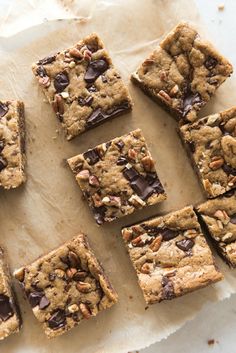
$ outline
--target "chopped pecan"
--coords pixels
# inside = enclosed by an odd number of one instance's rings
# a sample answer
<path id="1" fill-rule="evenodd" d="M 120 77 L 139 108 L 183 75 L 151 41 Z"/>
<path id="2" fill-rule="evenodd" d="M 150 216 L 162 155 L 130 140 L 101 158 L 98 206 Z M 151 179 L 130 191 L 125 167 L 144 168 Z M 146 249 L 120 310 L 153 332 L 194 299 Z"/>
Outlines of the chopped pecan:
<path id="1" fill-rule="evenodd" d="M 164 101 L 169 105 L 171 105 L 172 101 L 172 99 L 165 91 L 161 90 L 160 91 L 157 95 L 160 99 Z"/>
<path id="2" fill-rule="evenodd" d="M 70 313 L 74 313 L 78 311 L 79 309 L 78 305 L 76 304 L 72 304 L 68 306 L 68 310 Z"/>
<path id="3" fill-rule="evenodd" d="M 89 183 L 90 185 L 95 187 L 99 187 L 99 182 L 98 178 L 94 175 L 91 175 L 89 178 Z"/>
<path id="4" fill-rule="evenodd" d="M 55 112 L 60 114 L 64 114 L 64 104 L 63 99 L 60 94 L 56 94 L 54 98 L 54 101 L 52 103 L 53 108 Z"/>
<path id="5" fill-rule="evenodd" d="M 123 239 L 128 242 L 131 238 L 132 236 L 132 230 L 127 229 L 123 229 L 122 232 Z"/>
<path id="6" fill-rule="evenodd" d="M 213 157 L 211 163 L 210 161 L 209 166 L 212 170 L 216 170 L 220 168 L 224 163 L 224 159 L 221 157 Z"/>
<path id="7" fill-rule="evenodd" d="M 136 246 L 143 245 L 143 242 L 141 236 L 137 236 L 139 237 L 134 238 L 131 242 L 133 246 Z"/>
<path id="8" fill-rule="evenodd" d="M 80 292 L 84 293 L 88 293 L 91 289 L 91 285 L 89 283 L 80 281 L 76 283 L 76 287 Z"/>
<path id="9" fill-rule="evenodd" d="M 100 196 L 96 193 L 92 195 L 92 199 L 95 207 L 99 207 L 102 206 L 102 201 Z"/>
<path id="10" fill-rule="evenodd" d="M 89 319 L 92 315 L 90 310 L 88 306 L 89 305 L 87 305 L 84 303 L 80 303 L 79 306 L 79 308 L 82 314 L 85 319 Z"/>
<path id="11" fill-rule="evenodd" d="M 220 220 L 223 224 L 228 224 L 230 220 L 230 218 L 225 210 L 218 210 L 214 213 L 214 217 L 215 217 Z"/>
<path id="12" fill-rule="evenodd" d="M 90 176 L 90 174 L 89 170 L 85 169 L 81 171 L 77 174 L 77 175 L 76 177 L 81 180 L 88 180 Z"/>
<path id="13" fill-rule="evenodd" d="M 154 162 L 152 158 L 150 157 L 152 156 L 146 156 L 144 157 L 143 157 L 141 161 L 145 170 L 148 172 L 150 172 L 154 170 Z"/>
<path id="14" fill-rule="evenodd" d="M 140 271 L 145 274 L 149 274 L 150 272 L 150 265 L 148 263 L 144 263 L 141 268 Z"/>
<path id="15" fill-rule="evenodd" d="M 50 78 L 47 76 L 42 76 L 44 77 L 40 77 L 39 80 L 39 84 L 46 88 L 50 86 Z"/>
<path id="16" fill-rule="evenodd" d="M 128 157 L 133 160 L 135 160 L 137 156 L 137 152 L 133 149 L 131 147 L 128 151 Z"/>
<path id="17" fill-rule="evenodd" d="M 66 276 L 67 274 L 68 278 L 72 278 L 77 272 L 77 269 L 75 268 L 68 268 L 66 271 Z"/>
<path id="18" fill-rule="evenodd" d="M 107 206 L 121 207 L 121 198 L 117 196 L 106 196 L 102 199 L 102 203 Z"/>
<path id="19" fill-rule="evenodd" d="M 154 252 L 158 251 L 161 245 L 162 240 L 162 236 L 157 236 L 159 237 L 156 237 L 150 245 L 150 249 Z"/>
<path id="20" fill-rule="evenodd" d="M 77 59 L 81 59 L 83 58 L 83 54 L 76 48 L 71 48 L 69 51 L 70 56 L 75 57 Z"/>

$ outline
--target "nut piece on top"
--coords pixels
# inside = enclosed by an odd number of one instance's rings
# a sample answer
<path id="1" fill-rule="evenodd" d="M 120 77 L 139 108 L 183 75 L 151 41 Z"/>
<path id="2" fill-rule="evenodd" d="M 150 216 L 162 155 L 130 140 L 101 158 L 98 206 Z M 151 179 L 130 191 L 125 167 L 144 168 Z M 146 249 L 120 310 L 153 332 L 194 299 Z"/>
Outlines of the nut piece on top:
<path id="1" fill-rule="evenodd" d="M 197 209 L 202 219 L 205 224 L 217 250 L 224 260 L 232 267 L 236 267 L 236 190 L 231 190 L 223 196 L 208 201 L 198 206 Z"/>
<path id="2" fill-rule="evenodd" d="M 181 127 L 180 132 L 186 147 L 193 162 L 195 169 L 199 176 L 201 182 L 208 198 L 212 198 L 220 195 L 236 187 L 236 106 L 223 112 L 205 117 L 192 124 L 187 124 Z"/>
<path id="3" fill-rule="evenodd" d="M 203 40 L 199 35 L 196 30 L 187 23 L 184 22 L 179 24 L 171 31 L 154 51 L 142 64 L 132 76 L 133 82 L 137 84 L 141 89 L 174 115 L 178 121 L 182 123 L 195 121 L 199 111 L 210 99 L 217 89 L 231 74 L 233 70 L 232 65 L 209 43 Z"/>
<path id="4" fill-rule="evenodd" d="M 103 43 L 96 34 L 91 34 L 72 47 L 63 51 L 40 60 L 32 67 L 33 71 L 49 102 L 52 106 L 58 118 L 65 130 L 68 140 L 101 123 L 125 112 L 131 109 L 132 105 L 130 96 L 119 74 L 113 65 L 110 57 L 104 47 Z"/>
<path id="5" fill-rule="evenodd" d="M 34 314 L 41 324 L 48 338 L 52 338 L 62 334 L 80 323 L 81 320 L 95 316 L 101 311 L 112 306 L 117 300 L 117 295 L 105 274 L 103 269 L 91 249 L 86 236 L 81 234 L 64 244 L 57 249 L 38 259 L 33 263 L 18 270 L 14 274 L 23 287 Z"/>
<path id="6" fill-rule="evenodd" d="M 133 265 L 137 273 L 139 284 L 143 292 L 144 298 L 147 304 L 151 304 L 165 300 L 169 300 L 221 280 L 223 277 L 214 264 L 214 259 L 210 249 L 203 235 L 195 213 L 192 207 L 186 207 L 178 211 L 173 212 L 162 217 L 157 217 L 129 227 L 122 230 L 122 235 L 125 242 Z"/>
<path id="7" fill-rule="evenodd" d="M 25 168 L 26 159 L 25 150 L 25 132 L 24 109 L 24 102 L 12 100 L 14 101 L 0 101 L 0 186 L 6 189 L 16 188 L 26 181 Z"/>
<path id="8" fill-rule="evenodd" d="M 11 287 L 11 278 L 7 263 L 5 257 L 3 249 L 0 246 L 0 341 L 12 334 L 19 332 L 21 325 L 21 320 L 20 315 L 14 296 L 13 291 Z"/>
<path id="9" fill-rule="evenodd" d="M 160 202 L 166 199 L 166 194 L 156 172 L 155 165 L 140 129 L 134 131 L 91 149 L 84 153 L 68 159 L 69 165 L 74 174 L 79 185 L 93 212 L 95 220 L 99 225 L 105 222 L 109 222 L 121 217 L 132 213 L 137 209 Z"/>

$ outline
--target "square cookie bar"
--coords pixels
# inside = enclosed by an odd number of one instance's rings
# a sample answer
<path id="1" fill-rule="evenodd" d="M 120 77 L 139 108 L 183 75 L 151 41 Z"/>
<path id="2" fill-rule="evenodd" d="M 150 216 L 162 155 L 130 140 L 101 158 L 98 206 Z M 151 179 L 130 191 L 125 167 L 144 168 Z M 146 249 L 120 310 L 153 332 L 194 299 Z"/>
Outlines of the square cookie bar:
<path id="1" fill-rule="evenodd" d="M 201 38 L 195 29 L 191 27 L 188 23 L 181 22 L 172 30 L 154 51 L 141 65 L 136 72 L 132 75 L 132 79 L 142 90 L 174 115 L 178 121 L 182 123 L 195 121 L 199 111 L 210 99 L 220 85 L 229 77 L 233 70 L 232 66 L 212 45 Z"/>
<path id="2" fill-rule="evenodd" d="M 139 284 L 143 292 L 144 298 L 147 304 L 151 304 L 165 300 L 169 300 L 221 280 L 223 276 L 215 266 L 213 257 L 210 249 L 203 235 L 195 213 L 192 207 L 186 207 L 181 210 L 173 212 L 164 216 L 154 218 L 133 226 L 122 229 L 122 235 L 127 247 L 133 265 L 137 273 Z"/>
<path id="3" fill-rule="evenodd" d="M 155 166 L 141 131 L 139 129 L 100 145 L 84 153 L 68 159 L 69 166 L 75 175 L 77 181 L 94 215 L 95 220 L 99 225 L 105 222 L 109 222 L 126 215 L 130 214 L 136 210 L 147 205 L 152 205 L 166 199 L 166 194 L 156 172 Z"/>
<path id="4" fill-rule="evenodd" d="M 26 181 L 25 168 L 26 157 L 25 152 L 25 131 L 24 110 L 24 106 L 23 102 L 19 101 L 0 101 L 0 185 L 5 189 L 16 188 Z"/>
<path id="5" fill-rule="evenodd" d="M 113 65 L 110 57 L 104 47 L 103 43 L 96 34 L 91 34 L 72 47 L 38 61 L 33 67 L 33 71 L 48 100 L 65 130 L 68 141 L 69 140 L 89 129 L 105 121 L 130 110 L 132 105 L 131 99 L 125 86 L 121 79 L 120 75 Z"/>
<path id="6" fill-rule="evenodd" d="M 223 196 L 210 200 L 198 206 L 197 209 L 202 219 L 205 224 L 217 250 L 219 253 L 228 264 L 233 267 L 236 267 L 236 190 L 232 190 L 227 193 Z"/>
<path id="7" fill-rule="evenodd" d="M 236 187 L 236 106 L 223 112 L 205 117 L 192 124 L 183 125 L 180 130 L 184 143 L 191 158 L 194 167 L 199 176 L 201 182 L 208 198 L 212 198 L 220 195 Z"/>
<path id="8" fill-rule="evenodd" d="M 20 282 L 23 287 L 34 314 L 41 324 L 48 338 L 52 338 L 62 334 L 79 324 L 83 320 L 95 316 L 101 311 L 112 306 L 117 300 L 117 295 L 105 274 L 103 269 L 94 254 L 85 235 L 81 234 L 46 255 L 41 257 L 31 264 L 15 271 L 14 275 Z"/>
<path id="9" fill-rule="evenodd" d="M 0 246 L 0 341 L 12 334 L 19 332 L 21 325 L 21 320 L 20 315 L 14 296 L 13 291 L 11 287 L 11 278 L 10 274 L 3 249 Z"/>

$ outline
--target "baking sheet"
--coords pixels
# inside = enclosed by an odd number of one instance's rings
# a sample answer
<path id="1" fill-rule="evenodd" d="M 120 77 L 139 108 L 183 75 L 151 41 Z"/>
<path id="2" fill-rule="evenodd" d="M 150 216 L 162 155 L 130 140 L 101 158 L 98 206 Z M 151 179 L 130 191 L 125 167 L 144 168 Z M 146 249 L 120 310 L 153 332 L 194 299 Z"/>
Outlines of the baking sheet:
<path id="1" fill-rule="evenodd" d="M 22 332 L 0 343 L 0 353 L 39 353 L 119 353 L 143 348 L 166 337 L 196 315 L 203 306 L 210 302 L 222 300 L 236 292 L 236 280 L 235 271 L 231 270 L 217 257 L 217 262 L 225 275 L 225 281 L 170 302 L 164 302 L 152 306 L 147 309 L 133 269 L 120 236 L 121 227 L 160 213 L 167 212 L 204 199 L 200 187 L 176 132 L 176 125 L 172 118 L 129 82 L 129 76 L 156 45 L 162 36 L 166 33 L 180 20 L 189 20 L 200 27 L 200 21 L 193 2 L 188 0 L 138 0 L 59 1 L 41 1 L 38 10 L 36 0 L 27 0 L 20 2 L 12 1 L 12 8 L 7 12 L 2 11 L 0 46 L 1 64 L 0 69 L 1 99 L 17 98 L 25 101 L 27 129 L 27 168 L 28 180 L 26 185 L 18 190 L 0 191 L 0 242 L 8 251 L 12 269 L 17 268 L 56 247 L 81 231 L 87 234 L 94 249 L 119 294 L 119 303 L 64 335 L 48 342 L 41 328 L 22 295 L 21 291 L 17 286 L 24 322 Z M 135 105 L 132 113 L 117 118 L 92 130 L 70 142 L 66 141 L 51 108 L 46 102 L 31 73 L 31 63 L 49 54 L 71 45 L 84 36 L 95 31 L 100 35 L 128 86 Z M 167 190 L 168 200 L 102 227 L 97 227 L 70 170 L 66 165 L 65 159 L 112 138 L 128 132 L 138 127 L 142 129 L 157 164 L 159 175 Z M 227 95 L 236 89 L 236 81 L 233 76 L 218 91 L 215 97 L 201 115 L 229 107 L 235 103 L 232 95 Z M 15 16 L 24 6 L 24 17 Z"/>

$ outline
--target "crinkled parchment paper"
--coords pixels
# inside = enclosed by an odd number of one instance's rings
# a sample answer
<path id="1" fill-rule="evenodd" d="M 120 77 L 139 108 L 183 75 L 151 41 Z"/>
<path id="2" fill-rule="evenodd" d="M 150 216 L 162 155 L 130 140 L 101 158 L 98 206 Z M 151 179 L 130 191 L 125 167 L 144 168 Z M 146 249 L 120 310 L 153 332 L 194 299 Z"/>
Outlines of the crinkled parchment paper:
<path id="1" fill-rule="evenodd" d="M 24 323 L 21 333 L 0 343 L 0 353 L 59 353 L 118 353 L 142 348 L 166 337 L 194 317 L 205 304 L 226 298 L 236 291 L 235 271 L 229 270 L 219 258 L 218 263 L 225 275 L 225 281 L 175 300 L 154 305 L 145 310 L 145 303 L 120 235 L 121 227 L 159 213 L 177 209 L 204 199 L 197 180 L 176 133 L 176 124 L 172 118 L 129 82 L 129 75 L 155 46 L 162 36 L 166 33 L 180 20 L 189 20 L 199 26 L 199 19 L 193 2 L 189 0 L 166 0 L 66 1 L 54 0 L 46 1 L 12 1 L 10 9 L 1 13 L 2 21 L 0 43 L 1 64 L 0 71 L 1 99 L 17 98 L 25 101 L 27 129 L 28 182 L 18 190 L 0 191 L 0 242 L 7 248 L 12 269 L 25 264 L 69 239 L 80 231 L 87 233 L 94 248 L 119 294 L 119 303 L 109 310 L 86 322 L 61 337 L 48 341 L 18 288 Z M 70 142 L 66 141 L 51 108 L 46 102 L 31 73 L 31 62 L 71 45 L 87 34 L 94 31 L 98 32 L 105 43 L 115 63 L 128 85 L 135 104 L 133 113 L 119 117 L 92 130 Z M 108 225 L 97 227 L 70 170 L 66 167 L 65 159 L 112 138 L 123 134 L 138 127 L 142 129 L 155 159 L 160 177 L 167 189 L 168 200 L 160 205 L 153 206 Z M 203 114 L 229 107 L 235 103 L 232 96 L 226 93 L 235 91 L 236 82 L 233 76 L 222 86 Z"/>

